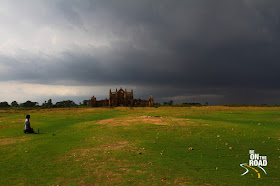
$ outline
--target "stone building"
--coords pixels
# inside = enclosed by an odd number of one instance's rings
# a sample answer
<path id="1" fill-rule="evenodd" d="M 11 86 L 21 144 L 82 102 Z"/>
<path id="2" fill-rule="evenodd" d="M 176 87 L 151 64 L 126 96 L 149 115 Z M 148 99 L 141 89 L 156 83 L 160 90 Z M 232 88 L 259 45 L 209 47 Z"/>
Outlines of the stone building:
<path id="1" fill-rule="evenodd" d="M 90 106 L 95 107 L 100 107 L 109 106 L 109 102 L 107 98 L 103 100 L 95 100 L 97 99 L 93 96 L 90 101 Z"/>
<path id="2" fill-rule="evenodd" d="M 93 107 L 113 106 L 153 106 L 153 96 L 151 95 L 148 100 L 137 98 L 139 99 L 134 99 L 133 96 L 133 92 L 132 88 L 131 91 L 123 90 L 121 87 L 118 91 L 116 88 L 116 92 L 112 92 L 110 88 L 109 97 L 109 99 L 99 100 L 95 100 L 97 99 L 93 96 L 90 101 L 90 105 Z"/>

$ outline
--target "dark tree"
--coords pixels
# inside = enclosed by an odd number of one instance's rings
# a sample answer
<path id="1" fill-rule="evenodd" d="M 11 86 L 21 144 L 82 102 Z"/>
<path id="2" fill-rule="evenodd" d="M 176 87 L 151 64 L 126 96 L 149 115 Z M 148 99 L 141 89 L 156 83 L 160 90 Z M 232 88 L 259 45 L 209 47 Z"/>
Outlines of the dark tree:
<path id="1" fill-rule="evenodd" d="M 65 100 L 67 101 L 61 101 L 56 103 L 55 106 L 56 107 L 60 108 L 69 107 L 73 107 L 77 106 L 74 101 L 70 100 Z"/>
<path id="2" fill-rule="evenodd" d="M 90 106 L 90 100 L 83 100 L 83 104 L 81 105 L 86 106 Z"/>
<path id="3" fill-rule="evenodd" d="M 52 108 L 53 106 L 52 100 L 50 98 L 47 103 L 46 101 L 42 104 L 42 108 Z"/>
<path id="4" fill-rule="evenodd" d="M 46 105 L 48 109 L 49 108 L 52 108 L 53 106 L 52 100 L 50 99 L 49 99 Z"/>
<path id="5" fill-rule="evenodd" d="M 10 107 L 10 105 L 6 102 L 0 102 L 0 107 L 5 108 Z"/>
<path id="6" fill-rule="evenodd" d="M 18 107 L 20 105 L 16 102 L 18 101 L 13 101 L 12 103 L 11 101 L 11 106 L 14 107 Z"/>
<path id="7" fill-rule="evenodd" d="M 20 107 L 37 107 L 38 106 L 38 102 L 34 102 L 27 100 L 29 101 L 24 102 L 26 103 L 22 103 L 21 102 Z"/>
<path id="8" fill-rule="evenodd" d="M 168 101 L 170 102 L 163 102 L 163 105 L 173 105 L 174 101 L 172 100 Z"/>
<path id="9" fill-rule="evenodd" d="M 168 103 L 168 105 L 173 105 L 174 101 L 172 100 L 171 99 Z"/>
<path id="10" fill-rule="evenodd" d="M 46 108 L 47 103 L 46 100 L 44 103 L 43 102 L 41 107 L 43 108 Z"/>

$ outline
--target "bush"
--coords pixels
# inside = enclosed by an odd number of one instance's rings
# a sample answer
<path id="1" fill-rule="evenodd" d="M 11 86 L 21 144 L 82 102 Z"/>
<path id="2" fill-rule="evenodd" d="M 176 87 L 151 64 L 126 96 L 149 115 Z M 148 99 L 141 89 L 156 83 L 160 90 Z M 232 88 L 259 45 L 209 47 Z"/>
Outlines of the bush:
<path id="1" fill-rule="evenodd" d="M 38 107 L 38 105 L 39 107 L 38 102 L 34 102 L 27 100 L 29 101 L 24 102 L 26 103 L 22 103 L 21 102 L 20 107 L 28 107 L 29 108 L 34 107 Z"/>
<path id="2" fill-rule="evenodd" d="M 10 107 L 10 105 L 6 102 L 0 102 L 0 107 L 5 108 Z"/>
<path id="3" fill-rule="evenodd" d="M 70 100 L 64 100 L 66 101 L 57 102 L 55 105 L 55 107 L 59 108 L 72 107 L 76 107 L 77 106 L 74 101 Z"/>

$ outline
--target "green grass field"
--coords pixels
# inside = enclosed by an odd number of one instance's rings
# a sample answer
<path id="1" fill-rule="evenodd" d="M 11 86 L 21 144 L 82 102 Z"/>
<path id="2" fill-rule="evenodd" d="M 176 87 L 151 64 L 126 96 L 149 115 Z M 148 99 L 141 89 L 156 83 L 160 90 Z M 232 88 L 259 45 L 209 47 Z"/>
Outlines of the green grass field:
<path id="1" fill-rule="evenodd" d="M 240 107 L 236 108 L 216 106 L 179 108 L 175 107 L 143 108 L 92 108 L 24 110 L 0 110 L 0 185 L 7 185 L 93 185 L 127 185 L 132 184 L 155 185 L 167 184 L 180 185 L 238 185 L 249 184 L 280 185 L 280 108 L 274 107 Z M 245 169 L 240 167 L 240 163 L 249 163 L 249 149 L 253 149 L 261 155 L 267 155 L 268 165 L 265 169 L 267 174 L 256 168 L 260 174 L 260 179 L 255 171 L 251 169 L 248 174 L 241 176 Z M 31 114 L 31 126 L 36 130 L 40 127 L 40 134 L 23 134 L 25 114 Z"/>

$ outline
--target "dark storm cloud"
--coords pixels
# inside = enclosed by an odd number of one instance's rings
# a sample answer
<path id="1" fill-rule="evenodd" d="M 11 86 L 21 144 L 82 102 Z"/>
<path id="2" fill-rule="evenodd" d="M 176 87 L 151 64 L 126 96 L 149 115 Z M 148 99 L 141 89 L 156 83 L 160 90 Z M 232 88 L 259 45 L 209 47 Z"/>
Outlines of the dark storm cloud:
<path id="1" fill-rule="evenodd" d="M 62 1 L 46 3 L 45 14 L 36 19 L 37 25 L 43 16 L 43 25 L 50 24 L 54 28 L 67 28 L 91 35 L 95 39 L 103 38 L 108 39 L 108 45 L 92 46 L 90 42 L 83 40 L 81 46 L 71 42 L 72 38 L 78 40 L 84 34 L 69 33 L 70 45 L 63 50 L 45 58 L 29 53 L 26 58 L 27 63 L 23 63 L 18 59 L 4 55 L 0 56 L 3 65 L 9 69 L 9 73 L 1 74 L 1 80 L 19 80 L 47 84 L 90 85 L 123 85 L 140 87 L 155 95 L 166 99 L 186 96 L 201 95 L 201 97 L 209 95 L 220 97 L 224 102 L 231 103 L 247 102 L 252 103 L 279 103 L 278 95 L 274 93 L 280 91 L 278 84 L 280 77 L 278 71 L 280 67 L 280 56 L 279 52 L 280 44 L 279 32 L 280 28 L 280 2 L 275 0 L 264 1 L 240 0 L 229 1 L 219 0 L 184 0 L 172 1 L 166 0 L 156 1 L 144 0 L 140 1 L 116 0 L 112 1 Z M 139 95 L 146 94 L 141 92 L 139 87 Z"/>

